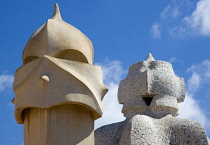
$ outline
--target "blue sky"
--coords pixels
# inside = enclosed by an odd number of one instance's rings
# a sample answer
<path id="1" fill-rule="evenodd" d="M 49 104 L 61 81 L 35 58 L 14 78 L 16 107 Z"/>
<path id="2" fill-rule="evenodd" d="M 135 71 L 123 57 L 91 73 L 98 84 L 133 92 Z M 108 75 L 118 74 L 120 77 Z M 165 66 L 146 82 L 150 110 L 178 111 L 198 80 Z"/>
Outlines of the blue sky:
<path id="1" fill-rule="evenodd" d="M 44 1 L 38 0 L 34 1 L 30 0 L 26 1 L 7 0 L 2 2 L 0 12 L 1 19 L 0 28 L 0 46 L 1 50 L 0 57 L 0 131 L 0 145 L 23 145 L 23 126 L 16 123 L 14 116 L 14 107 L 11 101 L 14 96 L 12 89 L 13 77 L 15 70 L 22 65 L 22 52 L 27 41 L 32 33 L 48 20 L 53 15 L 53 8 L 55 3 L 59 4 L 61 13 L 63 20 L 78 28 L 92 41 L 95 51 L 95 63 L 102 66 L 104 77 L 104 81 L 110 90 L 105 99 L 105 110 L 104 117 L 96 121 L 96 127 L 109 123 L 118 121 L 123 119 L 121 112 L 121 107 L 117 101 L 117 88 L 120 80 L 126 77 L 128 68 L 134 63 L 144 60 L 149 52 L 152 53 L 155 59 L 172 62 L 175 73 L 180 77 L 184 77 L 187 87 L 187 93 L 185 102 L 180 105 L 180 117 L 194 119 L 203 125 L 210 138 L 210 53 L 210 0 L 160 0 L 162 1 L 148 0 L 143 1 L 135 0 L 92 0 L 88 1 L 84 0 L 54 1 L 56 0 Z"/>

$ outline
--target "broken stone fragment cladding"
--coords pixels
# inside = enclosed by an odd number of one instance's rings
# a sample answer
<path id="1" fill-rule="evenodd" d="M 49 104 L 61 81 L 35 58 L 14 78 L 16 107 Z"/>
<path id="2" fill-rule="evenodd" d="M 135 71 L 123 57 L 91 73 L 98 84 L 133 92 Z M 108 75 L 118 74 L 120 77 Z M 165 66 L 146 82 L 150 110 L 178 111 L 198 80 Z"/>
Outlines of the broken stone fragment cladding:
<path id="1" fill-rule="evenodd" d="M 108 125 L 98 128 L 95 132 L 95 145 L 208 145 L 208 142 L 206 134 L 203 128 L 200 124 L 193 120 L 177 118 L 178 110 L 178 103 L 184 101 L 185 93 L 185 86 L 183 78 L 177 77 L 174 73 L 171 63 L 155 60 L 150 53 L 145 61 L 136 63 L 130 67 L 128 75 L 119 85 L 118 94 L 119 103 L 123 104 L 122 112 L 126 118 L 125 121 Z"/>

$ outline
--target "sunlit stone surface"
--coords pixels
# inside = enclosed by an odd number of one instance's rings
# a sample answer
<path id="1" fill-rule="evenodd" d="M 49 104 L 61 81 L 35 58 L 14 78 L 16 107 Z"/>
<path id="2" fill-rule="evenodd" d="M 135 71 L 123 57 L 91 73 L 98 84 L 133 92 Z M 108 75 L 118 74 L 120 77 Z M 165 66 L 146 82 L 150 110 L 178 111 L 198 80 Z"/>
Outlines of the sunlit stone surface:
<path id="1" fill-rule="evenodd" d="M 101 127 L 95 131 L 95 144 L 98 145 L 187 145 L 208 145 L 207 137 L 202 126 L 193 120 L 177 118 L 178 107 L 178 103 L 184 101 L 185 93 L 185 84 L 183 78 L 178 77 L 175 75 L 171 64 L 167 62 L 155 60 L 150 53 L 146 60 L 132 65 L 129 70 L 128 76 L 120 82 L 118 93 L 118 99 L 120 104 L 123 104 L 122 112 L 126 118 L 125 121 Z"/>
<path id="2" fill-rule="evenodd" d="M 26 45 L 23 52 L 23 65 L 15 73 L 14 87 L 15 97 L 13 101 L 15 105 L 15 115 L 17 122 L 24 125 L 24 145 L 94 145 L 94 120 L 102 116 L 103 108 L 102 99 L 108 90 L 102 81 L 102 76 L 101 67 L 93 65 L 93 47 L 91 41 L 79 30 L 63 21 L 60 15 L 58 6 L 56 3 L 53 17 L 50 19 L 31 36 Z"/>

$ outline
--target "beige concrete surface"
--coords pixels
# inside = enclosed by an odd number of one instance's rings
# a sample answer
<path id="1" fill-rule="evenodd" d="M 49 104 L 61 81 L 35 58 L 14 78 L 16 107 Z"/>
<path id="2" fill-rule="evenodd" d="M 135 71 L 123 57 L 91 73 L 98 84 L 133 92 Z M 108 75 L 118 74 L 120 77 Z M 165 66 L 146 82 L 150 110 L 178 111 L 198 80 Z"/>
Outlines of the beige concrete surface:
<path id="1" fill-rule="evenodd" d="M 37 108 L 32 108 L 24 110 L 24 127 L 25 139 L 24 144 L 27 145 L 94 145 L 94 119 L 92 115 L 92 112 L 81 106 L 77 105 L 72 105 L 66 104 L 68 105 L 62 105 L 47 109 Z"/>
<path id="2" fill-rule="evenodd" d="M 53 17 L 50 19 L 36 31 L 33 34 L 28 41 L 24 49 L 23 54 L 23 63 L 25 64 L 31 61 L 36 58 L 41 57 L 45 55 L 62 58 L 73 59 L 76 61 L 84 62 L 86 63 L 93 64 L 94 54 L 93 46 L 91 41 L 79 30 L 71 25 L 63 21 L 61 17 L 58 5 L 56 3 Z"/>
<path id="3" fill-rule="evenodd" d="M 14 102 L 16 105 L 15 115 L 18 123 L 23 123 L 22 116 L 22 112 L 24 109 L 32 107 L 47 108 L 58 105 L 69 103 L 79 104 L 85 106 L 93 112 L 95 120 L 96 119 L 102 116 L 103 108 L 102 100 L 107 91 L 107 89 L 102 81 L 102 73 L 100 67 L 84 63 L 67 60 L 54 58 L 49 56 L 44 56 L 33 61 L 23 66 L 17 70 L 15 74 L 14 86 L 14 91 L 16 95 Z"/>
<path id="4" fill-rule="evenodd" d="M 15 117 L 18 123 L 24 124 L 24 145 L 94 145 L 94 121 L 103 115 L 103 105 L 102 100 L 108 90 L 104 83 L 103 85 L 101 67 L 93 65 L 94 50 L 91 42 L 84 34 L 74 27 L 68 24 L 62 20 L 57 3 L 56 3 L 53 17 L 50 19 L 33 34 L 25 46 L 23 53 L 23 65 L 15 72 L 13 88 L 16 95 L 12 102 L 15 104 Z"/>

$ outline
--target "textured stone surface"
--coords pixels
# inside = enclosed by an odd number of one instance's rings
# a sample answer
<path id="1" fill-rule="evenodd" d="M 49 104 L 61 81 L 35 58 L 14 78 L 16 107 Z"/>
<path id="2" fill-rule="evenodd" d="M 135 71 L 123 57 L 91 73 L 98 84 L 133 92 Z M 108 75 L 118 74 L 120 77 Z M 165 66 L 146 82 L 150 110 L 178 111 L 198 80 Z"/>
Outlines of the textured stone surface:
<path id="1" fill-rule="evenodd" d="M 95 131 L 95 144 L 98 145 L 184 145 L 186 144 L 191 145 L 195 144 L 196 145 L 208 145 L 207 138 L 204 130 L 201 125 L 196 122 L 192 120 L 184 119 L 177 118 L 170 115 L 168 115 L 160 119 L 153 118 L 143 115 L 137 115 L 130 119 L 127 119 L 123 122 L 113 124 L 105 126 L 100 128 Z"/>
<path id="2" fill-rule="evenodd" d="M 176 118 L 178 110 L 178 102 L 183 102 L 185 95 L 185 86 L 183 78 L 177 77 L 174 73 L 170 63 L 162 61 L 156 61 L 150 53 L 145 61 L 136 63 L 130 67 L 128 75 L 125 79 L 121 81 L 118 92 L 118 97 L 119 101 L 123 106 L 122 112 L 126 118 L 126 120 L 122 122 L 104 126 L 95 131 L 95 144 L 98 145 L 188 145 L 208 145 L 207 137 L 202 126 L 193 120 Z"/>
<path id="3" fill-rule="evenodd" d="M 122 111 L 126 117 L 131 117 L 135 114 L 143 114 L 151 116 L 156 118 L 164 116 L 169 113 L 175 116 L 178 110 L 177 102 L 183 102 L 185 94 L 185 86 L 183 78 L 177 77 L 174 72 L 170 63 L 162 61 L 155 61 L 153 57 L 150 54 L 146 60 L 146 61 L 136 63 L 132 65 L 129 69 L 128 77 L 120 82 L 118 93 L 118 97 L 120 104 L 124 104 Z M 152 99 L 151 104 L 149 106 L 145 103 L 144 98 L 148 98 Z M 150 113 L 151 115 L 147 114 Z"/>

